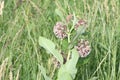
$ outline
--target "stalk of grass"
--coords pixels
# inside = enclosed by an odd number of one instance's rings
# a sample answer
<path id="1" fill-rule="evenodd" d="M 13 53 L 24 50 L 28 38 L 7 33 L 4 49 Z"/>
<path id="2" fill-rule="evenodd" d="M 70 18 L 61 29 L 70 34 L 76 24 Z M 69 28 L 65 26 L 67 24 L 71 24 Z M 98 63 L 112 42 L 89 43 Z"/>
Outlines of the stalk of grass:
<path id="1" fill-rule="evenodd" d="M 6 71 L 6 67 L 8 60 L 8 58 L 6 58 L 2 63 L 0 66 L 0 80 L 4 79 L 4 75 Z"/>

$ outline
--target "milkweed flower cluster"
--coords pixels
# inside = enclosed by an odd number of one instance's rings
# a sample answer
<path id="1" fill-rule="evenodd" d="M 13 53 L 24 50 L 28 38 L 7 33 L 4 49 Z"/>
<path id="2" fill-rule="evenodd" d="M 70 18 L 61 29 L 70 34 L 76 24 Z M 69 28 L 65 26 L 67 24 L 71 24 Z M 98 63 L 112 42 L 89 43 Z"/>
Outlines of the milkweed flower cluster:
<path id="1" fill-rule="evenodd" d="M 78 43 L 76 47 L 77 50 L 81 58 L 82 57 L 87 57 L 85 56 L 89 55 L 89 54 L 91 50 L 91 48 L 89 42 L 89 41 L 81 39 L 82 40 L 78 41 Z"/>
<path id="2" fill-rule="evenodd" d="M 67 28 L 66 25 L 65 25 L 61 22 L 57 22 L 53 29 L 53 31 L 57 38 L 58 38 L 62 39 L 67 37 L 66 30 L 67 32 Z"/>
<path id="3" fill-rule="evenodd" d="M 82 57 L 87 57 L 85 56 L 89 55 L 90 51 L 91 51 L 91 47 L 90 46 L 89 41 L 82 39 L 80 40 L 79 40 L 76 46 L 75 46 L 81 58 Z M 57 22 L 54 27 L 53 30 L 54 33 L 57 38 L 63 39 L 67 37 L 68 37 L 67 32 L 67 25 L 66 25 L 62 22 Z M 74 25 L 74 29 L 75 31 L 78 30 L 79 26 L 80 27 L 86 28 L 87 22 L 83 19 L 78 19 L 77 21 L 76 19 L 76 24 Z M 69 24 L 71 20 L 72 21 L 74 18 L 73 14 L 71 14 L 67 16 L 66 19 L 66 24 Z"/>
<path id="4" fill-rule="evenodd" d="M 67 26 L 62 22 L 57 22 L 54 27 L 53 30 L 54 33 L 57 38 L 63 39 L 67 37 Z M 81 19 L 79 19 L 74 26 L 74 29 L 77 30 L 78 28 L 78 27 L 82 26 L 86 26 L 87 22 L 85 20 Z M 71 20 L 72 20 L 74 16 L 71 14 L 67 16 L 66 19 L 66 23 L 69 24 Z"/>

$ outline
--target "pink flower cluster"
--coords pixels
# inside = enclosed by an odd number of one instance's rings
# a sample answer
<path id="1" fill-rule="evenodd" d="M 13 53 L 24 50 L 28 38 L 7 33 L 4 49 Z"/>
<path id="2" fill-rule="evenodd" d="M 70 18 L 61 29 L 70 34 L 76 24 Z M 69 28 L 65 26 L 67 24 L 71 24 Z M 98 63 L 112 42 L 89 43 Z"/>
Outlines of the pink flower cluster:
<path id="1" fill-rule="evenodd" d="M 61 22 L 57 22 L 53 29 L 53 31 L 57 38 L 63 39 L 63 38 L 67 37 L 66 31 L 67 33 L 67 29 L 66 25 L 65 25 Z"/>
<path id="2" fill-rule="evenodd" d="M 89 41 L 81 39 L 78 43 L 76 47 L 76 48 L 78 52 L 81 57 L 86 57 L 88 54 L 89 56 L 89 54 L 91 50 L 90 46 Z"/>
<path id="3" fill-rule="evenodd" d="M 78 43 L 76 47 L 76 48 L 78 52 L 81 57 L 86 57 L 88 54 L 89 56 L 89 54 L 91 50 L 91 48 L 89 44 L 89 41 L 81 39 Z M 67 26 L 62 22 L 57 22 L 54 27 L 53 30 L 54 33 L 57 38 L 63 39 L 67 37 L 68 36 L 67 33 Z M 86 27 L 87 22 L 86 21 L 82 19 L 78 19 L 75 25 L 74 24 L 74 29 L 77 30 L 79 26 L 80 27 L 83 26 L 81 27 Z M 69 22 L 72 21 L 73 17 L 74 18 L 72 14 L 71 14 L 67 16 L 66 19 L 66 24 L 67 24 L 71 23 Z"/>

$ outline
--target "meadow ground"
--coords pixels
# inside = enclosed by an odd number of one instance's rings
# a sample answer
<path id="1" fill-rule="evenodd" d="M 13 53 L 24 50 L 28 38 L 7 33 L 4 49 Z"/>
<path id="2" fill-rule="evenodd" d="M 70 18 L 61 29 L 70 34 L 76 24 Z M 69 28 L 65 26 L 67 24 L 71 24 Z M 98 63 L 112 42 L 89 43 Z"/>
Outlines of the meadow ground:
<path id="1" fill-rule="evenodd" d="M 76 75 L 75 80 L 120 80 L 120 0 L 5 0 L 4 9 L 3 8 L 3 13 L 0 17 L 0 80 L 44 80 L 43 73 L 41 73 L 41 69 L 40 69 L 39 65 L 41 65 L 45 68 L 47 76 L 51 77 L 55 80 L 56 80 L 57 74 L 57 70 L 55 71 L 51 61 L 51 55 L 47 54 L 45 50 L 41 48 L 38 42 L 39 36 L 43 36 L 51 40 L 56 43 L 60 43 L 60 41 L 56 39 L 55 35 L 53 33 L 53 28 L 56 22 L 61 20 L 59 16 L 55 13 L 55 9 L 60 9 L 64 16 L 65 18 L 68 14 L 73 13 L 80 18 L 85 19 L 88 23 L 89 28 L 87 30 L 87 35 L 83 36 L 83 38 L 85 38 L 90 41 L 92 48 L 90 55 L 85 58 L 79 58 L 79 60 L 77 64 L 77 68 L 78 70 Z"/>

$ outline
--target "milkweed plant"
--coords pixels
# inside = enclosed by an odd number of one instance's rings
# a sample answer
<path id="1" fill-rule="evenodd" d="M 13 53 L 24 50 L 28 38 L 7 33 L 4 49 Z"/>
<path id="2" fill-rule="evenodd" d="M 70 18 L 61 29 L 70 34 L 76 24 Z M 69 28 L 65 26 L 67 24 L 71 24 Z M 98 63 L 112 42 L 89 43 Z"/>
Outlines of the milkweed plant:
<path id="1" fill-rule="evenodd" d="M 56 67 L 57 68 L 58 68 L 57 80 L 74 80 L 75 76 L 77 72 L 77 68 L 76 67 L 79 57 L 83 58 L 88 56 L 89 55 L 91 51 L 91 47 L 89 41 L 80 37 L 81 36 L 83 35 L 88 27 L 87 22 L 86 20 L 77 18 L 74 13 L 72 14 L 67 15 L 66 18 L 64 18 L 62 12 L 59 11 L 61 10 L 56 9 L 55 11 L 59 16 L 61 19 L 61 21 L 56 22 L 56 23 L 53 27 L 53 32 L 55 37 L 60 40 L 60 48 L 58 49 L 56 48 L 56 44 L 50 40 L 45 38 L 45 37 L 40 36 L 39 39 L 39 45 L 45 49 L 46 50 L 53 55 L 53 63 Z M 50 78 L 49 77 L 45 78 L 46 76 L 43 77 L 47 80 L 53 80 Z M 63 48 L 63 46 L 66 45 L 65 43 L 64 45 L 64 40 L 65 41 L 68 43 L 66 44 L 68 45 Z"/>

